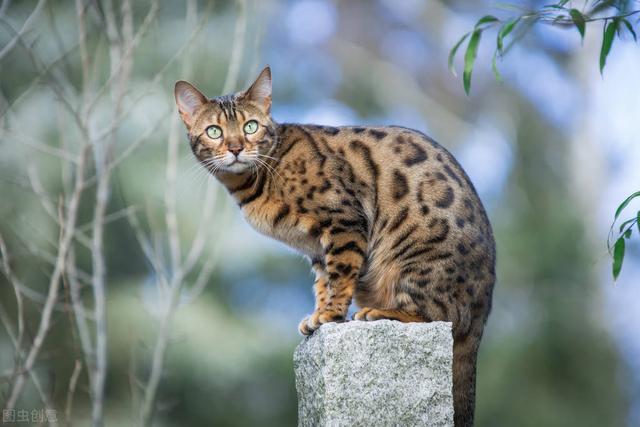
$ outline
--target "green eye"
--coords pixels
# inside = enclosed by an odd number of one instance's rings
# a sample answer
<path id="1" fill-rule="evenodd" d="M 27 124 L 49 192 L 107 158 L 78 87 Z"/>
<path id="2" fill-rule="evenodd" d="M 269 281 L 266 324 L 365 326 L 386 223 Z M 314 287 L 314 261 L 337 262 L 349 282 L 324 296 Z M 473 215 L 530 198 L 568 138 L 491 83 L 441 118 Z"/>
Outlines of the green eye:
<path id="1" fill-rule="evenodd" d="M 249 121 L 244 125 L 244 132 L 247 134 L 252 134 L 256 132 L 258 128 L 258 124 L 257 121 L 253 120 Z"/>
<path id="2" fill-rule="evenodd" d="M 221 137 L 222 135 L 222 130 L 219 126 L 211 125 L 213 126 L 209 126 L 206 130 L 206 133 L 209 137 L 213 139 L 217 139 Z"/>

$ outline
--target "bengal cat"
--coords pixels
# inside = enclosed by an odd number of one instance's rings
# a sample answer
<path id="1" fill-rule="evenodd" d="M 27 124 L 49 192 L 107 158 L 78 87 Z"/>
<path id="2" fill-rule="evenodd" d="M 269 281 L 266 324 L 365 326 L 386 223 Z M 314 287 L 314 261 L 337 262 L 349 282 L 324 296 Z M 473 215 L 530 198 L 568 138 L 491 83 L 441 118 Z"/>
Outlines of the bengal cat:
<path id="1" fill-rule="evenodd" d="M 187 128 L 191 148 L 198 161 L 223 184 L 238 204 L 247 220 L 254 228 L 299 250 L 309 258 L 316 277 L 314 285 L 316 301 L 314 312 L 300 322 L 299 331 L 307 336 L 325 323 L 344 321 L 353 298 L 360 309 L 353 317 L 357 320 L 393 319 L 404 322 L 452 321 L 454 339 L 453 388 L 456 427 L 473 425 L 475 397 L 476 358 L 484 326 L 490 311 L 495 274 L 495 246 L 491 227 L 482 204 L 470 180 L 452 155 L 435 141 L 420 132 L 400 127 L 339 127 L 293 124 L 277 124 L 271 117 L 271 72 L 267 66 L 247 91 L 209 99 L 186 81 L 176 82 L 175 95 L 179 113 Z"/>

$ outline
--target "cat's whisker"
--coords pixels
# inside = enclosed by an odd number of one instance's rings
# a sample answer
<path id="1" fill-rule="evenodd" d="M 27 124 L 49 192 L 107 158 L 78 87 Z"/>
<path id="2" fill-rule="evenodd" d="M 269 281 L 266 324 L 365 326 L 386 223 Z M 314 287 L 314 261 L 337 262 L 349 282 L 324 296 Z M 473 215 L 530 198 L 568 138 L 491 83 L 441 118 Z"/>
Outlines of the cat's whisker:
<path id="1" fill-rule="evenodd" d="M 257 164 L 258 164 L 263 167 L 270 176 L 271 178 L 275 180 L 275 178 L 272 171 L 267 164 L 259 159 L 255 158 L 252 163 L 257 170 Z"/>
<path id="2" fill-rule="evenodd" d="M 271 156 L 259 153 L 257 153 L 255 154 L 259 157 L 262 157 L 270 159 L 275 161 L 279 161 L 279 159 Z"/>
<path id="3" fill-rule="evenodd" d="M 283 179 L 279 172 L 276 170 L 274 166 L 263 160 L 259 157 L 265 156 L 263 157 L 269 157 L 258 153 L 255 153 L 256 157 L 255 156 L 252 160 L 259 163 L 268 170 L 273 180 L 275 181 L 275 175 L 276 175 L 281 179 Z"/>
<path id="4" fill-rule="evenodd" d="M 270 175 L 271 178 L 274 182 L 278 181 L 276 179 L 276 174 L 282 180 L 282 176 L 270 165 L 264 161 L 258 158 L 254 159 L 254 160 L 262 165 L 267 171 Z"/>

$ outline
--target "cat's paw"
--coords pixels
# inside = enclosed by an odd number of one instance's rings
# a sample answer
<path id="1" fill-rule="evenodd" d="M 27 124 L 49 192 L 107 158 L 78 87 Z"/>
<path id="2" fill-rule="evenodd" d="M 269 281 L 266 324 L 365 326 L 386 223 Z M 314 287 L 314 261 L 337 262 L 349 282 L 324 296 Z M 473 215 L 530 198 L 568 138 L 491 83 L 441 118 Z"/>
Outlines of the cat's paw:
<path id="1" fill-rule="evenodd" d="M 310 335 L 324 323 L 335 322 L 340 322 L 344 321 L 346 316 L 345 313 L 329 310 L 325 310 L 321 311 L 317 311 L 310 315 L 304 318 L 300 323 L 298 328 L 301 334 L 306 335 Z"/>
<path id="2" fill-rule="evenodd" d="M 395 320 L 402 322 L 423 322 L 428 321 L 418 313 L 404 310 L 388 310 L 364 307 L 353 315 L 353 320 L 372 321 L 384 319 Z"/>
<path id="3" fill-rule="evenodd" d="M 353 317 L 354 320 L 365 321 L 373 321 L 382 319 L 387 318 L 378 310 L 373 308 L 365 307 L 354 314 Z"/>

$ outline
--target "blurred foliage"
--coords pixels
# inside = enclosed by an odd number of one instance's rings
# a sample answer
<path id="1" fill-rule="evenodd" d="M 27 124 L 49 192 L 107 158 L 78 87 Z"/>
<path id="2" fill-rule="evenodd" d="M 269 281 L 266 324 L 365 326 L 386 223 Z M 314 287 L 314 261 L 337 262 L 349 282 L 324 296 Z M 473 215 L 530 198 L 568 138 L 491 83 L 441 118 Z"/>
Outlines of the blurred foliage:
<path id="1" fill-rule="evenodd" d="M 539 9 L 527 10 L 518 5 L 511 4 L 504 7 L 516 9 L 522 8 L 523 12 L 516 16 L 502 20 L 490 15 L 484 16 L 478 20 L 473 30 L 463 35 L 449 52 L 449 67 L 455 76 L 454 62 L 457 51 L 468 37 L 469 39 L 464 56 L 463 84 L 466 94 L 470 94 L 471 78 L 481 36 L 489 28 L 499 26 L 492 63 L 492 69 L 497 81 L 503 81 L 496 63 L 498 58 L 502 59 L 510 47 L 526 34 L 531 27 L 539 23 L 561 26 L 573 25 L 578 31 L 582 40 L 584 40 L 587 24 L 602 21 L 602 39 L 599 60 L 600 73 L 603 73 L 607 59 L 616 37 L 621 38 L 624 31 L 631 35 L 636 43 L 637 37 L 634 27 L 640 20 L 636 19 L 634 24 L 630 20 L 638 17 L 640 9 L 633 9 L 635 2 L 631 0 L 597 0 L 591 3 L 587 11 L 574 8 L 569 0 L 561 0 L 557 3 L 544 5 Z M 614 279 L 618 279 L 625 254 L 625 239 L 630 239 L 633 225 L 638 222 L 640 211 L 638 211 L 637 216 L 629 219 L 620 225 L 619 235 L 615 237 L 613 246 L 610 242 L 611 232 L 607 244 L 613 260 L 612 269 Z M 639 193 L 634 193 L 625 200 L 615 214 L 612 230 L 621 210 Z M 517 28 L 518 30 L 509 45 L 505 47 L 505 39 Z M 583 7 L 587 8 L 588 2 L 583 2 Z"/>
<path id="2" fill-rule="evenodd" d="M 614 279 L 617 279 L 621 271 L 625 255 L 625 249 L 626 245 L 625 240 L 630 240 L 635 225 L 638 230 L 638 234 L 640 237 L 640 210 L 632 217 L 622 222 L 616 234 L 615 230 L 616 222 L 625 209 L 635 198 L 640 197 L 640 190 L 629 196 L 620 204 L 616 210 L 610 232 L 608 243 L 609 252 L 611 253 L 612 247 L 611 241 L 613 240 L 613 262 L 612 271 Z"/>
<path id="3" fill-rule="evenodd" d="M 579 10 L 571 6 L 572 1 L 566 0 L 561 0 L 557 3 L 545 5 L 538 9 L 531 10 L 516 4 L 507 4 L 502 7 L 523 10 L 519 15 L 502 20 L 492 15 L 486 15 L 478 20 L 473 30 L 465 34 L 461 38 L 451 50 L 449 56 L 449 66 L 454 74 L 453 64 L 457 51 L 464 41 L 469 38 L 464 57 L 464 67 L 463 82 L 465 91 L 468 96 L 471 85 L 471 75 L 482 33 L 491 27 L 499 27 L 496 39 L 496 46 L 493 57 L 492 68 L 498 82 L 502 79 L 496 64 L 497 59 L 503 57 L 511 46 L 521 38 L 535 25 L 540 23 L 566 27 L 572 24 L 578 30 L 580 37 L 584 40 L 587 24 L 601 21 L 603 26 L 602 42 L 599 60 L 600 73 L 602 73 L 616 36 L 620 38 L 625 30 L 637 41 L 637 36 L 633 26 L 640 21 L 630 22 L 640 13 L 640 9 L 633 10 L 632 6 L 636 3 L 632 0 L 597 0 L 591 3 L 589 10 Z M 505 47 L 505 39 L 516 29 L 514 36 L 509 45 Z M 581 2 L 586 9 L 589 2 Z"/>

